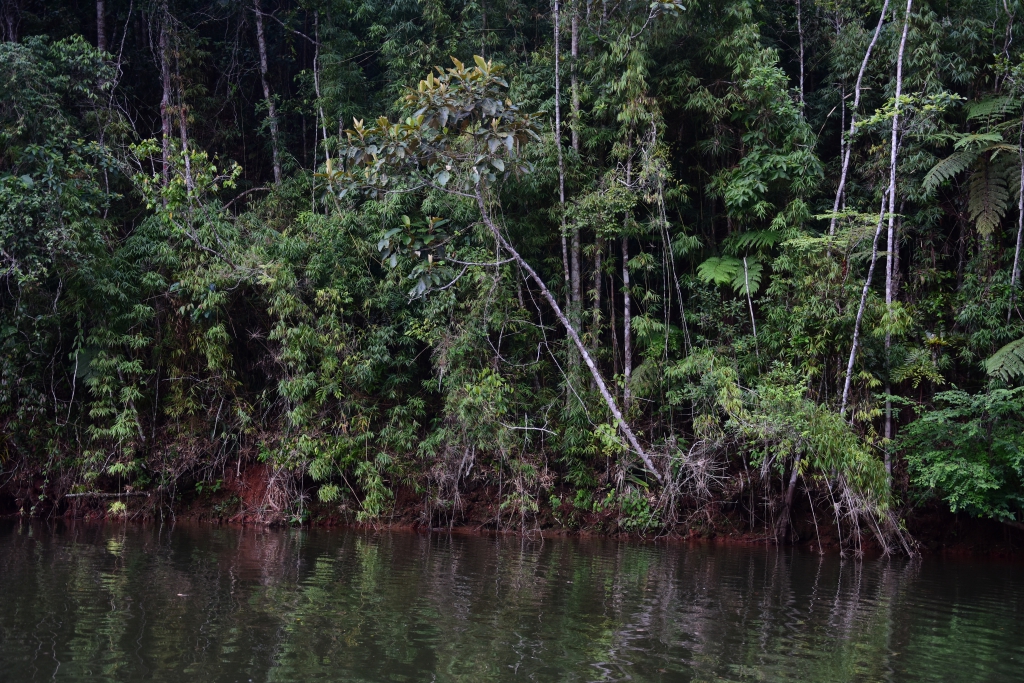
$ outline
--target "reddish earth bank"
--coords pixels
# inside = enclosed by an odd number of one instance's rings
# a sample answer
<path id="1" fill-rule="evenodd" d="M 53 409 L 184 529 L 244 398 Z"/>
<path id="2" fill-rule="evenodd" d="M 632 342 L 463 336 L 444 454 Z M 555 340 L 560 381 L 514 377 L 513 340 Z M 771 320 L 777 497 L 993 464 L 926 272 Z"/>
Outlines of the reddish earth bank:
<path id="1" fill-rule="evenodd" d="M 306 495 L 307 506 L 299 510 L 281 511 L 274 493 L 272 469 L 259 465 L 240 470 L 226 469 L 218 483 L 198 489 L 117 494 L 114 481 L 96 489 L 111 491 L 107 494 L 64 497 L 55 502 L 47 493 L 44 478 L 37 476 L 12 477 L 0 490 L 0 516 L 100 520 L 111 518 L 110 505 L 117 500 L 125 503 L 125 511 L 117 516 L 136 522 L 167 520 L 236 525 L 283 525 L 300 523 L 320 527 L 354 527 L 454 533 L 506 533 L 545 536 L 604 536 L 612 538 L 747 544 L 776 542 L 762 522 L 752 525 L 748 514 L 734 501 L 719 501 L 665 529 L 641 531 L 621 528 L 617 511 L 592 512 L 576 510 L 567 502 L 555 508 L 542 499 L 538 513 L 524 518 L 500 510 L 498 487 L 479 485 L 462 493 L 458 511 L 428 509 L 425 498 L 410 487 L 398 487 L 391 513 L 371 523 L 360 523 L 355 516 L 359 506 L 350 501 L 331 504 L 317 502 L 315 495 Z M 929 503 L 904 510 L 902 517 L 923 554 L 1024 558 L 1024 529 L 951 512 L 939 503 Z M 836 527 L 819 508 L 813 511 L 808 500 L 795 501 L 792 530 L 786 543 L 810 550 L 838 550 L 842 541 Z M 877 549 L 869 533 L 864 531 L 863 549 L 869 553 Z"/>

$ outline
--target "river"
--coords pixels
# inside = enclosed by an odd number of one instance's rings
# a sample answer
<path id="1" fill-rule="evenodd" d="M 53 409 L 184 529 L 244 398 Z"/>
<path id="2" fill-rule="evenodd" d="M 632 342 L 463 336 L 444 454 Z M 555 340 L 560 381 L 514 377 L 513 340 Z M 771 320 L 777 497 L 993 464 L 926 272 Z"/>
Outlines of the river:
<path id="1" fill-rule="evenodd" d="M 0 681 L 267 681 L 559 681 L 1024 681 L 1024 568 L 1019 564 L 933 558 L 853 560 L 774 548 L 427 535 L 341 531 L 57 524 L 0 523 Z"/>

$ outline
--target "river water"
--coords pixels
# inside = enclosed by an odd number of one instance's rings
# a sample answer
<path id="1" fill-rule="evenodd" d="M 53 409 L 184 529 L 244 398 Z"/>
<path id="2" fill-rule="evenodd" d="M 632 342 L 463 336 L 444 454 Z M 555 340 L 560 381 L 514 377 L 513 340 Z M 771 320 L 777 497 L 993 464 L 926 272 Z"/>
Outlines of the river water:
<path id="1" fill-rule="evenodd" d="M 437 681 L 987 681 L 1024 681 L 1024 566 L 984 561 L 849 559 L 758 547 L 721 547 L 562 540 L 531 541 L 513 537 L 454 537 L 333 531 L 74 525 L 53 526 L 0 524 L 0 680 L 5 681 Z"/>

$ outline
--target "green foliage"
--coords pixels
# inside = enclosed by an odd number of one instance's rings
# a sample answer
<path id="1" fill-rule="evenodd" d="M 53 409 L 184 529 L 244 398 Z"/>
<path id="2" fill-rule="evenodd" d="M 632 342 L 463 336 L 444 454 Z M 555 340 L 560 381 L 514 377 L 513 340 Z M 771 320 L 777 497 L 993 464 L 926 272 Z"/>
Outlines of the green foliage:
<path id="1" fill-rule="evenodd" d="M 543 500 L 569 489 L 579 513 L 619 509 L 624 529 L 647 530 L 678 518 L 672 485 L 652 491 L 579 350 L 552 315 L 555 300 L 613 393 L 612 400 L 667 477 L 707 455 L 723 480 L 754 464 L 774 496 L 794 469 L 811 487 L 843 483 L 880 520 L 895 496 L 883 466 L 884 450 L 900 469 L 904 454 L 884 438 L 887 417 L 915 470 L 913 481 L 981 514 L 1017 518 L 1012 458 L 995 414 L 1013 425 L 1016 394 L 935 392 L 1024 377 L 1017 240 L 1024 40 L 1001 6 L 974 2 L 923 8 L 911 20 L 899 104 L 896 207 L 886 207 L 900 19 L 889 18 L 867 64 L 855 128 L 849 132 L 853 90 L 876 19 L 861 6 L 802 5 L 804 60 L 794 48 L 794 8 L 732 0 L 688 6 L 627 0 L 591 12 L 581 3 L 564 5 L 556 87 L 551 3 L 375 3 L 281 0 L 265 25 L 269 68 L 263 76 L 245 4 L 171 0 L 139 16 L 137 3 L 106 0 L 124 40 L 105 54 L 68 30 L 95 24 L 94 7 L 38 2 L 20 40 L 0 43 L 0 469 L 44 474 L 54 492 L 132 487 L 203 493 L 229 469 L 259 460 L 274 477 L 260 513 L 301 521 L 311 499 L 372 522 L 391 514 L 401 488 L 422 496 L 431 524 L 460 515 L 466 490 L 500 491 L 493 525 L 531 526 Z M 985 468 L 957 452 L 973 439 L 989 445 Z M 507 251 L 512 244 L 550 290 L 550 300 Z M 850 423 L 838 417 L 857 324 L 848 398 Z M 848 154 L 847 178 L 833 225 L 834 194 Z M 285 177 L 271 184 L 274 148 Z M 481 215 L 500 221 L 504 246 Z M 886 244 L 890 214 L 896 243 Z M 921 405 L 917 423 L 905 405 Z"/>
<path id="2" fill-rule="evenodd" d="M 937 409 L 921 412 L 921 416 L 905 430 L 900 444 L 906 449 L 908 466 L 916 484 L 939 495 L 954 512 L 962 510 L 974 515 L 1019 522 L 1024 511 L 1024 388 L 1010 389 L 995 388 L 976 395 L 954 389 L 936 395 Z"/>
<path id="3" fill-rule="evenodd" d="M 1001 348 L 984 362 L 985 368 L 989 375 L 996 377 L 1008 382 L 1024 375 L 1024 338 L 1010 342 Z"/>
<path id="4" fill-rule="evenodd" d="M 970 168 L 968 204 L 969 215 L 982 236 L 989 236 L 998 228 L 1007 211 L 1011 194 L 1019 194 L 1020 176 L 1020 147 L 1004 142 L 1003 131 L 1013 129 L 1014 121 L 1001 121 L 1016 105 L 1012 97 L 994 96 L 970 105 L 967 119 L 982 123 L 982 131 L 953 135 L 955 151 L 948 157 L 935 164 L 924 177 L 922 185 L 926 192 L 934 191 L 938 186 Z"/>
<path id="5" fill-rule="evenodd" d="M 758 291 L 763 271 L 761 263 L 755 259 L 749 259 L 745 258 L 727 257 L 712 257 L 700 264 L 697 271 L 698 277 L 705 282 L 721 285 L 728 284 L 738 293 L 754 295 Z"/>

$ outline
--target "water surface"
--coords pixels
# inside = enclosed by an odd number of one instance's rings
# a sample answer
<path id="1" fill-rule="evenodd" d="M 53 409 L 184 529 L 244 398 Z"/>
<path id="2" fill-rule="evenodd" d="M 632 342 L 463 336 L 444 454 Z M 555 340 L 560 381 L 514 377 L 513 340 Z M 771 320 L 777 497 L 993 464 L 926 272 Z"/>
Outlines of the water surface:
<path id="1" fill-rule="evenodd" d="M 850 560 L 762 548 L 686 546 L 562 540 L 535 542 L 522 539 L 288 530 L 70 525 L 56 527 L 9 523 L 0 527 L 0 681 L 467 681 L 1024 681 L 1024 572 L 1020 565 L 973 561 Z"/>

